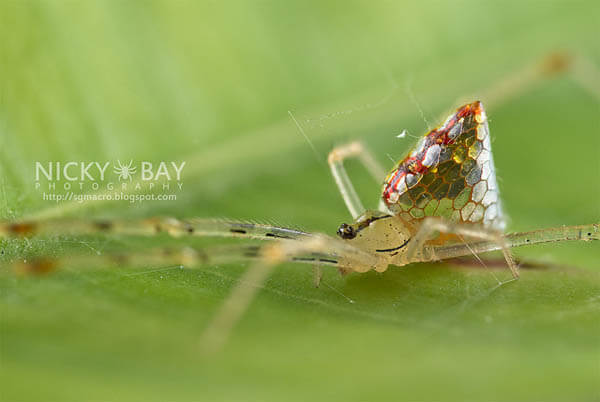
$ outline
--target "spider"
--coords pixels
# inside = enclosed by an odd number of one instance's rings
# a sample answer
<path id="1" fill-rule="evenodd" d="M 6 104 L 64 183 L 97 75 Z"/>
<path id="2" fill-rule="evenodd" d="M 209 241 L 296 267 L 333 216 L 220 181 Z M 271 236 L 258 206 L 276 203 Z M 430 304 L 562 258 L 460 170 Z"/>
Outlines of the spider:
<path id="1" fill-rule="evenodd" d="M 503 233 L 505 224 L 493 162 L 487 116 L 482 103 L 475 101 L 458 108 L 443 124 L 424 135 L 410 152 L 387 175 L 369 151 L 358 141 L 335 148 L 329 155 L 328 162 L 335 182 L 352 219 L 351 223 L 341 223 L 335 236 L 312 233 L 271 225 L 209 219 L 154 218 L 131 221 L 86 221 L 65 219 L 42 221 L 7 222 L 0 224 L 0 238 L 44 233 L 73 234 L 113 233 L 129 235 L 153 235 L 164 232 L 174 236 L 220 236 L 272 240 L 263 246 L 249 245 L 223 246 L 203 249 L 187 247 L 178 249 L 159 249 L 135 253 L 102 256 L 94 259 L 102 266 L 113 265 L 181 264 L 187 266 L 254 260 L 203 336 L 203 345 L 213 349 L 222 345 L 233 326 L 246 309 L 257 290 L 257 285 L 264 281 L 274 267 L 285 261 L 313 264 L 315 272 L 315 285 L 319 284 L 322 265 L 334 266 L 342 273 L 375 271 L 383 272 L 390 266 L 402 266 L 413 263 L 434 261 L 500 250 L 512 274 L 513 278 L 498 285 L 518 279 L 519 272 L 510 252 L 511 248 L 536 243 L 578 240 L 588 241 L 600 239 L 600 224 L 569 226 L 508 234 Z M 356 157 L 377 180 L 384 177 L 381 201 L 376 211 L 364 208 L 344 167 L 344 160 Z M 39 259 L 19 265 L 22 270 L 35 273 L 46 272 L 63 263 L 94 263 L 87 257 L 69 256 L 66 261 Z"/>

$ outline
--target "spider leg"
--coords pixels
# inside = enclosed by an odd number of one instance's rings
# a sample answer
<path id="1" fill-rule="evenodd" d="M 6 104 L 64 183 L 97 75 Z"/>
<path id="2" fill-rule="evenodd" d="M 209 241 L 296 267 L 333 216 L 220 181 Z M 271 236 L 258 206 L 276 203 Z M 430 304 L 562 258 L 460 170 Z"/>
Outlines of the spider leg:
<path id="1" fill-rule="evenodd" d="M 406 252 L 406 258 L 408 262 L 417 261 L 425 261 L 439 259 L 438 250 L 443 250 L 445 246 L 434 247 L 426 246 L 425 243 L 433 233 L 438 232 L 458 235 L 460 237 L 464 236 L 480 240 L 484 240 L 495 245 L 495 249 L 501 250 L 514 279 L 518 279 L 519 276 L 518 269 L 510 252 L 508 244 L 500 232 L 483 227 L 468 224 L 454 223 L 438 218 L 428 217 L 423 220 L 416 234 L 411 240 Z M 468 242 L 464 242 L 464 247 L 478 259 L 477 252 Z"/>
<path id="2" fill-rule="evenodd" d="M 161 247 L 132 252 L 109 252 L 91 255 L 78 253 L 55 257 L 35 257 L 24 260 L 20 258 L 13 261 L 12 265 L 15 271 L 20 274 L 44 274 L 61 268 L 70 269 L 98 269 L 127 267 L 136 268 L 147 268 L 151 266 L 178 266 L 190 268 L 206 265 L 216 265 L 260 260 L 262 256 L 261 248 L 264 244 L 237 244 L 222 246 L 198 247 L 187 246 L 183 247 Z M 312 264 L 319 267 L 319 275 L 322 264 L 336 267 L 341 266 L 335 253 L 324 252 L 310 252 L 294 254 L 286 257 L 286 261 Z M 290 240 L 281 240 L 285 242 L 293 242 Z"/>
<path id="3" fill-rule="evenodd" d="M 166 233 L 174 237 L 191 236 L 214 237 L 239 237 L 265 240 L 282 239 L 297 239 L 305 237 L 310 234 L 303 231 L 266 224 L 251 223 L 242 221 L 194 218 L 184 220 L 166 217 L 157 217 L 148 219 L 132 220 L 101 220 L 61 219 L 34 221 L 10 222 L 0 222 L 0 238 L 39 235 L 77 235 L 110 234 L 132 236 L 151 236 Z"/>
<path id="4" fill-rule="evenodd" d="M 365 210 L 349 177 L 343 164 L 344 159 L 356 156 L 378 183 L 384 178 L 386 173 L 384 169 L 369 151 L 364 146 L 361 142 L 355 141 L 335 148 L 328 154 L 328 162 L 331 172 L 346 205 L 354 220 Z"/>
<path id="5" fill-rule="evenodd" d="M 587 241 L 600 240 L 600 223 L 592 224 L 568 226 L 563 226 L 556 228 L 547 228 L 526 232 L 520 232 L 507 234 L 503 236 L 506 243 L 511 248 L 542 243 L 572 241 Z M 477 253 L 499 250 L 498 244 L 485 240 L 471 242 L 467 248 L 467 244 L 459 244 L 437 247 L 434 250 L 436 258 L 441 259 L 453 258 L 471 254 L 473 251 Z"/>
<path id="6" fill-rule="evenodd" d="M 224 344 L 232 328 L 246 310 L 260 286 L 276 266 L 286 261 L 312 264 L 319 266 L 314 280 L 320 280 L 320 265 L 331 265 L 343 272 L 365 272 L 377 265 L 378 257 L 363 251 L 341 240 L 320 234 L 305 234 L 297 239 L 282 239 L 258 245 L 219 246 L 204 248 L 185 247 L 176 249 L 168 248 L 157 248 L 134 253 L 121 253 L 97 255 L 88 255 L 32 259 L 14 264 L 19 273 L 42 274 L 52 271 L 60 266 L 68 266 L 80 268 L 138 266 L 136 267 L 161 266 L 196 266 L 254 260 L 254 262 L 242 277 L 205 331 L 202 337 L 202 348 L 207 351 L 215 351 Z"/>
<path id="7" fill-rule="evenodd" d="M 321 263 L 317 262 L 313 264 L 313 284 L 317 289 L 320 285 L 322 278 L 323 272 L 322 274 Z"/>
<path id="8" fill-rule="evenodd" d="M 544 80 L 563 74 L 567 75 L 581 87 L 597 99 L 600 99 L 600 72 L 597 66 L 587 58 L 581 55 L 562 51 L 555 51 L 548 54 L 540 60 L 529 63 L 522 68 L 510 74 L 502 79 L 496 84 L 479 93 L 477 97 L 483 100 L 490 107 L 497 107 L 509 101 L 517 96 L 530 90 Z M 464 99 L 473 99 L 471 96 Z"/>
<path id="9" fill-rule="evenodd" d="M 318 235 L 298 241 L 281 241 L 270 243 L 261 248 L 260 259 L 246 271 L 227 299 L 220 308 L 202 335 L 200 345 L 203 351 L 212 353 L 219 350 L 225 343 L 232 329 L 248 307 L 261 285 L 276 266 L 285 261 L 302 255 L 315 253 L 332 254 L 336 256 L 338 269 L 352 270 L 361 272 L 370 270 L 377 263 L 377 257 L 362 251 L 342 241 L 322 235 Z"/>

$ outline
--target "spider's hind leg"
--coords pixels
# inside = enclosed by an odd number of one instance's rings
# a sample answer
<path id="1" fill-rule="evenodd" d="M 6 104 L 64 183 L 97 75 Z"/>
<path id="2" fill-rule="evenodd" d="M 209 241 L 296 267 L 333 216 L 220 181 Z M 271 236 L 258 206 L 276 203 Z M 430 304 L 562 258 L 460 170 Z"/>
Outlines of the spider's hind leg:
<path id="1" fill-rule="evenodd" d="M 501 250 L 508 266 L 510 269 L 514 280 L 519 278 L 518 268 L 510 251 L 509 246 L 501 232 L 481 226 L 469 224 L 453 223 L 440 218 L 429 217 L 423 220 L 421 225 L 415 236 L 411 239 L 406 255 L 408 261 L 425 260 L 434 260 L 439 258 L 436 254 L 444 255 L 444 250 L 455 246 L 445 246 L 429 247 L 424 244 L 435 232 L 454 234 L 464 241 L 466 248 L 467 252 L 472 254 L 481 262 L 477 254 L 477 248 L 469 246 L 469 242 L 463 240 L 463 236 L 470 238 L 493 243 Z M 425 256 L 425 247 L 430 251 L 430 255 Z M 418 253 L 422 253 L 419 259 Z"/>

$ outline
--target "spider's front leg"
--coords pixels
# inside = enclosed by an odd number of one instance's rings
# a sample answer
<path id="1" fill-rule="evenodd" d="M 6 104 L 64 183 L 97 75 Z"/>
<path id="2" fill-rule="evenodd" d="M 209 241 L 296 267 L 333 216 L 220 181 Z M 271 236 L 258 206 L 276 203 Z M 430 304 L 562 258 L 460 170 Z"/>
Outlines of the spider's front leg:
<path id="1" fill-rule="evenodd" d="M 436 259 L 436 249 L 443 250 L 446 246 L 432 247 L 430 255 L 425 255 L 425 242 L 429 239 L 431 235 L 437 232 L 457 235 L 461 240 L 463 236 L 479 240 L 487 241 L 495 244 L 501 250 L 514 278 L 518 279 L 519 275 L 517 266 L 515 263 L 507 243 L 501 232 L 485 227 L 472 224 L 453 223 L 437 217 L 428 217 L 423 220 L 417 232 L 410 241 L 406 256 L 408 262 L 417 261 L 423 261 Z M 473 248 L 469 247 L 469 243 L 465 241 L 465 245 L 468 251 L 477 257 L 476 251 Z M 421 252 L 421 258 L 416 257 Z"/>
<path id="2" fill-rule="evenodd" d="M 220 349 L 225 343 L 233 327 L 247 309 L 258 290 L 276 266 L 286 261 L 301 261 L 306 259 L 297 257 L 308 255 L 317 255 L 321 253 L 335 256 L 338 270 L 347 271 L 365 272 L 377 265 L 378 257 L 354 247 L 343 241 L 323 235 L 315 235 L 298 241 L 283 240 L 271 243 L 261 248 L 258 256 L 259 260 L 246 271 L 232 291 L 202 335 L 201 342 L 201 347 L 204 352 L 214 352 Z"/>
<path id="3" fill-rule="evenodd" d="M 332 174 L 344 201 L 350 213 L 354 219 L 358 218 L 365 210 L 343 165 L 344 160 L 355 156 L 365 167 L 374 179 L 379 183 L 385 176 L 385 171 L 379 163 L 361 142 L 355 141 L 335 148 L 328 154 L 328 162 Z"/>

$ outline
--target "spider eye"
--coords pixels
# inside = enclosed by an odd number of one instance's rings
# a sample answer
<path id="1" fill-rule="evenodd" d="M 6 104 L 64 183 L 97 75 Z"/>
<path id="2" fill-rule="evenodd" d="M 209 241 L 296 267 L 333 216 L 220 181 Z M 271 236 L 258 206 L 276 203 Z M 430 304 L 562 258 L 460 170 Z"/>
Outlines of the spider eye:
<path id="1" fill-rule="evenodd" d="M 356 232 L 352 226 L 345 223 L 341 224 L 337 232 L 338 236 L 339 236 L 344 239 L 351 239 L 355 238 L 357 233 Z"/>

